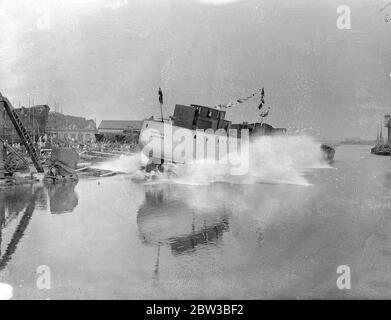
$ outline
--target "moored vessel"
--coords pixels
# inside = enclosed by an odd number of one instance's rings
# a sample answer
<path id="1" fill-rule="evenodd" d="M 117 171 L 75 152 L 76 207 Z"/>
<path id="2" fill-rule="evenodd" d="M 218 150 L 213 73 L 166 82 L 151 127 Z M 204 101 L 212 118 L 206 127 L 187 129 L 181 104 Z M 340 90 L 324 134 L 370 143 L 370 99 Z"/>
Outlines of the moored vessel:
<path id="1" fill-rule="evenodd" d="M 377 131 L 377 135 L 376 144 L 375 146 L 371 148 L 371 154 L 386 156 L 390 156 L 391 154 L 391 148 L 390 144 L 391 132 L 390 127 L 391 129 L 391 123 L 390 119 L 391 119 L 390 115 L 385 115 L 385 127 L 387 127 L 388 131 L 387 138 L 387 142 L 385 142 L 383 136 L 382 128 L 380 125 L 380 132 L 378 127 Z"/>

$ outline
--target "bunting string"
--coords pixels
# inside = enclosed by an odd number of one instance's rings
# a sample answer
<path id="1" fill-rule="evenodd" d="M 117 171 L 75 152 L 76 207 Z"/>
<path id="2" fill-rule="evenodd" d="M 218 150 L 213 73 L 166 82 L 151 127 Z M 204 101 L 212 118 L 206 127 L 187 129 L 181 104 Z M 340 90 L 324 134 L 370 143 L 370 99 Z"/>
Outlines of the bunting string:
<path id="1" fill-rule="evenodd" d="M 235 106 L 243 103 L 249 100 L 259 94 L 263 92 L 264 92 L 264 88 L 256 90 L 253 94 L 250 95 L 239 99 L 233 100 L 225 104 L 219 104 L 217 107 L 221 109 L 226 108 L 234 107 Z"/>
<path id="2" fill-rule="evenodd" d="M 216 107 L 220 109 L 225 109 L 233 107 L 243 103 L 251 99 L 260 94 L 261 96 L 261 100 L 258 106 L 258 110 L 261 111 L 259 115 L 262 119 L 268 116 L 270 109 L 270 105 L 266 110 L 262 110 L 265 104 L 265 93 L 264 88 L 256 90 L 254 93 L 243 98 L 237 99 L 225 104 L 220 104 Z"/>

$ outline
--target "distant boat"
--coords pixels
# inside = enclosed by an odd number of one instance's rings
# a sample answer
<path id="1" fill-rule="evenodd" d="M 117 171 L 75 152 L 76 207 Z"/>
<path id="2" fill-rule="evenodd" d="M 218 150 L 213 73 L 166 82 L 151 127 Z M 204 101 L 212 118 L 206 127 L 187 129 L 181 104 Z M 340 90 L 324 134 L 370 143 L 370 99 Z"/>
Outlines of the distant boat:
<path id="1" fill-rule="evenodd" d="M 372 148 L 371 149 L 371 153 L 377 155 L 390 156 L 391 154 L 391 149 L 389 145 L 385 144 L 383 145 L 377 145 Z"/>
<path id="2" fill-rule="evenodd" d="M 382 129 L 380 126 L 380 133 L 379 131 L 379 127 L 377 130 L 377 135 L 376 144 L 375 146 L 371 148 L 371 154 L 386 156 L 390 156 L 391 154 L 391 148 L 389 144 L 384 143 L 382 133 Z"/>

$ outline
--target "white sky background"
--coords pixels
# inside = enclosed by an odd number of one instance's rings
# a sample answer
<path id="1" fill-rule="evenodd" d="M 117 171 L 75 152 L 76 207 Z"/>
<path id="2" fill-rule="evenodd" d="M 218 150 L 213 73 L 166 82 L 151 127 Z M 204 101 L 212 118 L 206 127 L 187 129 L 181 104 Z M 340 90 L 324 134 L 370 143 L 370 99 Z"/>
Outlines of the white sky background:
<path id="1" fill-rule="evenodd" d="M 1 81 L 0 91 L 18 106 L 28 104 L 28 94 L 35 103 L 48 103 L 53 109 L 55 100 L 60 102 L 65 113 L 100 119 L 138 119 L 160 114 L 156 91 L 160 85 L 164 92 L 166 116 L 171 114 L 175 103 L 213 105 L 244 96 L 263 86 L 266 90 L 266 100 L 272 107 L 269 122 L 276 126 L 305 128 L 313 134 L 320 133 L 323 138 L 355 137 L 375 138 L 376 127 L 385 113 L 391 113 L 391 22 L 386 23 L 380 10 L 386 2 L 373 0 L 343 1 L 352 7 L 352 29 L 341 31 L 336 26 L 338 0 L 299 0 L 295 1 L 275 0 L 118 0 L 0 0 L 0 71 Z M 227 117 L 236 121 L 255 121 L 257 116 L 257 100 L 229 111 Z"/>

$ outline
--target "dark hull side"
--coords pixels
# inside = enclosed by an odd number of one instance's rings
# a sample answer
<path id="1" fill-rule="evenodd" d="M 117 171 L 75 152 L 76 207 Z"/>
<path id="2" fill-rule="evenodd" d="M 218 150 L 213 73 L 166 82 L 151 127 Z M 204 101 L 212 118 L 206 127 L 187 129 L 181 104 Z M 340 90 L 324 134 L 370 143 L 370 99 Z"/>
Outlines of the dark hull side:
<path id="1" fill-rule="evenodd" d="M 371 149 L 371 153 L 377 155 L 390 156 L 391 154 L 391 146 L 387 144 L 378 144 L 372 148 Z"/>
<path id="2" fill-rule="evenodd" d="M 390 156 L 391 154 L 391 150 L 389 149 L 382 148 L 378 147 L 373 147 L 371 150 L 371 154 L 386 156 Z"/>

